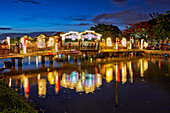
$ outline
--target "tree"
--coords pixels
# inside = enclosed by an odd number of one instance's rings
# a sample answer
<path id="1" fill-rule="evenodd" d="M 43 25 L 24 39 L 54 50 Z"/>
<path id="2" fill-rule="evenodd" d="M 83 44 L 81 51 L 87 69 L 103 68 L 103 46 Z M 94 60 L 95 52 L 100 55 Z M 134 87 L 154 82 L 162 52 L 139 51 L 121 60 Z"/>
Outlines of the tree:
<path id="1" fill-rule="evenodd" d="M 140 38 L 145 39 L 152 38 L 153 36 L 153 32 L 152 34 L 153 25 L 152 27 L 149 23 L 148 25 L 148 22 L 139 22 L 141 23 L 129 24 L 127 25 L 125 30 L 123 31 L 123 35 L 128 35 L 134 37 L 138 39 L 142 39 Z"/>
<path id="2" fill-rule="evenodd" d="M 119 28 L 117 26 L 111 25 L 102 24 L 99 24 L 95 25 L 96 26 L 90 28 L 90 30 L 93 30 L 98 33 L 102 34 L 102 37 L 100 38 L 105 39 L 108 37 L 111 37 L 112 41 L 115 41 L 116 40 L 116 36 L 117 38 L 120 32 L 121 32 Z"/>
<path id="3" fill-rule="evenodd" d="M 154 34 L 154 37 L 158 40 L 162 39 L 163 40 L 168 37 L 170 36 L 170 12 L 168 11 L 164 14 L 162 14 L 157 17 L 156 25 L 155 25 L 153 30 Z"/>

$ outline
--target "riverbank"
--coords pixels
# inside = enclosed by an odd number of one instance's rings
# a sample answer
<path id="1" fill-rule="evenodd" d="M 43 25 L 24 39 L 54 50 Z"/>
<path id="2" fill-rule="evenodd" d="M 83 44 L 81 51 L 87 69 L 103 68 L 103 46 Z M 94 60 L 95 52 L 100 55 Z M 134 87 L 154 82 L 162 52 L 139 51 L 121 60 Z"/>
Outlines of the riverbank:
<path id="1" fill-rule="evenodd" d="M 16 92 L 5 83 L 6 82 L 0 81 L 0 112 L 7 113 L 24 113 L 22 112 L 27 113 L 37 113 L 37 111 L 29 104 L 28 103 L 25 99 Z"/>

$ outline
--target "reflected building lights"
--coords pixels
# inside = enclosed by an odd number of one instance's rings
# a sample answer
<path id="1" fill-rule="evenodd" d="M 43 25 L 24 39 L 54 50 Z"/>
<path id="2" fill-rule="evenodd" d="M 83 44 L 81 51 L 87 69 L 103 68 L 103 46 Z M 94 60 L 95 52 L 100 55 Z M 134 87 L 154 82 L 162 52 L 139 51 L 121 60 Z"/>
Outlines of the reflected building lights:
<path id="1" fill-rule="evenodd" d="M 36 56 L 36 67 L 38 67 L 38 56 Z"/>
<path id="2" fill-rule="evenodd" d="M 140 73 L 141 77 L 144 77 L 144 73 L 143 64 L 143 60 L 141 58 L 140 63 Z"/>
<path id="3" fill-rule="evenodd" d="M 144 60 L 144 70 L 145 72 L 148 68 L 148 60 Z"/>
<path id="4" fill-rule="evenodd" d="M 37 84 L 41 76 L 39 75 L 41 74 L 37 74 Z"/>
<path id="5" fill-rule="evenodd" d="M 76 86 L 76 92 L 83 92 L 84 90 L 83 86 L 81 82 L 81 79 L 79 79 Z"/>
<path id="6" fill-rule="evenodd" d="M 11 77 L 9 80 L 9 87 L 11 87 L 12 81 Z"/>
<path id="7" fill-rule="evenodd" d="M 120 82 L 120 72 L 118 66 L 118 64 L 116 64 L 115 69 L 115 78 L 117 79 L 114 79 L 118 82 Z"/>
<path id="8" fill-rule="evenodd" d="M 41 62 L 41 56 L 38 56 L 38 62 Z"/>
<path id="9" fill-rule="evenodd" d="M 102 84 L 102 78 L 100 74 L 97 74 L 96 79 L 96 87 L 98 87 L 99 88 Z"/>
<path id="10" fill-rule="evenodd" d="M 139 63 L 140 61 L 140 73 L 141 77 L 144 77 L 144 73 L 148 68 L 148 60 L 146 60 L 140 59 Z"/>
<path id="11" fill-rule="evenodd" d="M 58 72 L 56 71 L 54 71 L 55 81 L 55 92 L 58 93 L 60 89 L 59 81 Z"/>
<path id="12" fill-rule="evenodd" d="M 123 64 L 122 62 L 122 84 L 123 84 L 127 81 L 127 77 L 126 79 L 127 76 L 127 72 L 126 74 L 127 71 L 126 68 L 126 64 Z"/>
<path id="13" fill-rule="evenodd" d="M 48 72 L 48 80 L 50 84 L 50 85 L 54 85 L 55 81 L 54 82 L 54 77 L 53 72 Z"/>
<path id="14" fill-rule="evenodd" d="M 29 65 L 31 61 L 31 57 L 29 56 L 28 56 L 28 63 Z"/>
<path id="15" fill-rule="evenodd" d="M 45 97 L 46 95 L 46 79 L 40 79 L 38 82 L 38 95 L 41 97 Z"/>
<path id="16" fill-rule="evenodd" d="M 68 87 L 67 78 L 66 80 L 66 75 L 67 74 L 63 73 L 62 78 L 60 82 L 60 85 L 63 87 L 67 88 Z"/>
<path id="17" fill-rule="evenodd" d="M 106 68 L 106 80 L 109 84 L 113 79 L 113 68 L 109 67 L 111 68 Z"/>
<path id="18" fill-rule="evenodd" d="M 81 76 L 79 78 L 79 76 L 78 72 L 74 71 L 69 75 L 68 75 L 64 73 L 60 82 L 60 85 L 63 87 L 73 89 L 75 88 L 76 90 L 76 92 L 84 92 L 84 90 L 86 94 L 91 93 L 93 93 L 95 89 L 95 87 L 100 87 L 100 86 L 102 83 L 102 79 L 101 75 L 96 73 L 97 74 L 84 74 L 86 73 L 82 71 L 81 75 L 80 73 Z"/>
<path id="19" fill-rule="evenodd" d="M 161 61 L 159 61 L 158 64 L 159 68 L 161 68 Z"/>
<path id="20" fill-rule="evenodd" d="M 29 87 L 29 81 L 28 76 L 27 78 L 24 74 L 23 77 L 23 85 L 25 93 L 25 97 L 28 98 L 29 98 L 29 90 L 30 92 Z"/>
<path id="21" fill-rule="evenodd" d="M 129 66 L 129 72 L 130 78 L 130 82 L 133 83 L 133 73 L 131 61 L 128 62 Z"/>

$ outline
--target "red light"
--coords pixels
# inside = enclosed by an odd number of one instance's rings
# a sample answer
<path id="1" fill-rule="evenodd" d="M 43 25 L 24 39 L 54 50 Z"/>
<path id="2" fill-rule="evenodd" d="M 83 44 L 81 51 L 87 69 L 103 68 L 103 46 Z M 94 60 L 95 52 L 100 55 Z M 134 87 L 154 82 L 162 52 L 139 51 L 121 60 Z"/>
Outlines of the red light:
<path id="1" fill-rule="evenodd" d="M 117 73 L 117 81 L 120 82 L 120 72 L 118 68 Z"/>
<path id="2" fill-rule="evenodd" d="M 60 40 L 56 39 L 56 43 L 57 42 Z"/>
<path id="3" fill-rule="evenodd" d="M 94 41 L 96 44 L 96 39 Z"/>

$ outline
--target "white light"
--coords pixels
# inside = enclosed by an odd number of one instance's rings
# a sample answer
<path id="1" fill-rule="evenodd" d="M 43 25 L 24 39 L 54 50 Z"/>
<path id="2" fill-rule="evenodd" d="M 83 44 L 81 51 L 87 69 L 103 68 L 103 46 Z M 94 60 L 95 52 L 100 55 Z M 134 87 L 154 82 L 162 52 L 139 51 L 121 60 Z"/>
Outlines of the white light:
<path id="1" fill-rule="evenodd" d="M 145 48 L 149 45 L 148 44 L 147 42 L 144 42 L 144 46 Z"/>
<path id="2" fill-rule="evenodd" d="M 75 41 L 75 38 L 73 36 L 72 40 Z"/>
<path id="3" fill-rule="evenodd" d="M 126 47 L 126 39 L 124 37 L 122 40 L 122 46 Z"/>
<path id="4" fill-rule="evenodd" d="M 144 39 L 141 39 L 141 49 L 143 49 L 143 43 Z"/>
<path id="5" fill-rule="evenodd" d="M 110 36 L 108 39 L 107 37 L 107 41 L 105 42 L 107 42 L 107 46 L 113 46 L 112 43 Z"/>

